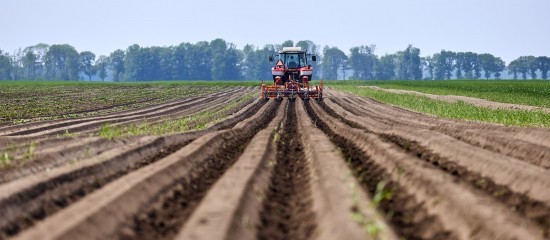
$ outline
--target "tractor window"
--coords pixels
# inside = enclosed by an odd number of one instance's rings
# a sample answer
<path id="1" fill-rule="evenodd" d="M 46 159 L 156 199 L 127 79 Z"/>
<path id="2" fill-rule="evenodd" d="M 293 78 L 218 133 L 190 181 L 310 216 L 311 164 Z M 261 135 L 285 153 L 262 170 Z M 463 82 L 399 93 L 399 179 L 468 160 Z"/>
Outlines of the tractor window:
<path id="1" fill-rule="evenodd" d="M 300 54 L 296 53 L 297 54 L 285 54 L 284 60 L 286 65 L 290 68 L 296 68 L 307 65 L 306 64 L 306 62 L 304 54 Z"/>

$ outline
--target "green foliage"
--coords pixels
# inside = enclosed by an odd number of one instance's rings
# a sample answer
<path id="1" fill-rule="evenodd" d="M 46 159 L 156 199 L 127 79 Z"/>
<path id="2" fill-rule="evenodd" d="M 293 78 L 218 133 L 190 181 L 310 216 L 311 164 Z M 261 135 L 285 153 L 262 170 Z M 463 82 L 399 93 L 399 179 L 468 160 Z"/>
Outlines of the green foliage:
<path id="1" fill-rule="evenodd" d="M 4 54 L 0 49 L 0 80 L 3 79 L 12 79 L 11 74 L 12 76 L 12 62 L 8 54 Z"/>
<path id="2" fill-rule="evenodd" d="M 160 103 L 185 97 L 216 92 L 230 87 L 243 86 L 258 86 L 262 83 L 258 81 L 190 81 L 168 82 L 124 83 L 80 82 L 21 81 L 5 81 L 0 83 L 0 122 L 8 121 L 18 123 L 33 120 L 33 121 L 60 118 L 97 115 Z"/>
<path id="3" fill-rule="evenodd" d="M 382 181 L 380 181 L 377 185 L 376 187 L 375 194 L 373 198 L 373 202 L 375 206 L 377 206 L 384 201 L 392 199 L 392 198 L 394 194 L 394 190 L 386 186 L 386 182 Z"/>
<path id="4" fill-rule="evenodd" d="M 89 80 L 91 80 L 91 77 L 96 74 L 96 69 L 93 64 L 94 64 L 95 58 L 95 54 L 89 51 L 84 51 L 79 54 L 79 64 L 80 69 L 84 74 L 88 76 Z"/>
<path id="5" fill-rule="evenodd" d="M 331 47 L 326 46 L 323 50 L 323 61 L 321 64 L 323 72 L 323 79 L 338 79 L 338 71 L 342 70 L 345 68 L 348 58 L 345 53 L 336 47 Z"/>
<path id="6" fill-rule="evenodd" d="M 281 46 L 282 47 L 292 47 L 294 46 L 294 42 L 291 40 L 287 40 L 283 42 Z"/>
<path id="7" fill-rule="evenodd" d="M 99 78 L 103 81 L 104 81 L 107 76 L 107 70 L 109 62 L 110 61 L 108 57 L 102 55 L 100 56 L 99 56 L 95 66 L 95 70 L 97 73 Z"/>
<path id="8" fill-rule="evenodd" d="M 67 44 L 63 44 L 61 45 L 54 45 L 50 46 L 44 57 L 44 61 L 45 75 L 46 79 L 55 80 L 78 80 L 79 66 L 79 54 L 74 47 Z"/>
<path id="9" fill-rule="evenodd" d="M 99 131 L 99 136 L 110 139 L 127 136 L 150 135 L 162 135 L 178 133 L 194 130 L 202 130 L 220 121 L 232 110 L 239 106 L 243 103 L 249 101 L 254 98 L 254 94 L 248 94 L 238 99 L 233 100 L 224 105 L 220 108 L 212 108 L 187 116 L 176 119 L 165 119 L 160 122 L 153 123 L 145 122 L 121 126 L 115 126 L 111 124 L 104 124 Z"/>
<path id="10" fill-rule="evenodd" d="M 359 80 L 372 80 L 376 78 L 375 71 L 375 67 L 377 63 L 377 58 L 374 52 L 377 46 L 374 45 L 366 46 L 355 47 L 350 49 L 349 66 L 355 71 L 351 78 Z"/>
<path id="11" fill-rule="evenodd" d="M 509 125 L 545 127 L 550 127 L 550 115 L 539 111 L 506 110 L 500 109 L 497 110 L 474 106 L 463 102 L 450 103 L 446 102 L 429 99 L 430 98 L 409 94 L 398 94 L 364 88 L 359 88 L 353 85 L 337 84 L 331 85 L 337 89 L 347 91 L 351 93 L 372 98 L 379 101 L 413 110 L 447 118 L 463 119 L 468 120 L 482 121 Z"/>
<path id="12" fill-rule="evenodd" d="M 34 149 L 35 151 L 36 144 L 33 140 L 29 145 L 27 150 L 26 150 L 24 154 L 24 158 L 29 159 L 29 160 L 33 158 L 34 158 Z"/>
<path id="13" fill-rule="evenodd" d="M 375 85 L 384 88 L 409 90 L 433 94 L 444 95 L 456 95 L 473 97 L 485 99 L 492 101 L 517 104 L 546 107 L 550 107 L 550 82 L 544 81 L 512 81 L 486 80 L 482 81 L 464 80 L 454 80 L 452 81 L 385 81 L 351 82 L 347 84 L 368 85 Z M 331 84 L 331 82 L 326 83 Z"/>
<path id="14" fill-rule="evenodd" d="M 11 165 L 13 159 L 12 158 L 9 153 L 10 152 L 4 151 L 3 151 L 1 156 L 0 154 L 0 168 L 2 168 Z"/>
<path id="15" fill-rule="evenodd" d="M 422 69 L 420 55 L 420 49 L 416 48 L 410 45 L 404 50 L 397 53 L 396 63 L 397 71 L 397 78 L 404 80 L 418 80 L 422 79 Z"/>
<path id="16" fill-rule="evenodd" d="M 109 60 L 113 70 L 113 81 L 116 82 L 121 81 L 123 78 L 125 69 L 124 68 L 125 63 L 124 58 L 125 58 L 125 54 L 123 50 L 118 49 L 111 53 L 110 56 Z"/>
<path id="17" fill-rule="evenodd" d="M 317 70 L 315 80 L 322 74 L 324 79 L 336 79 L 342 74 L 346 80 L 346 74 L 352 73 L 351 79 L 372 80 L 387 80 L 394 79 L 405 80 L 436 79 L 478 79 L 482 77 L 499 79 L 507 64 L 499 58 L 487 53 L 480 54 L 468 51 L 458 52 L 443 50 L 430 56 L 420 57 L 420 49 L 409 44 L 404 50 L 382 56 L 374 55 L 375 45 L 352 47 L 348 55 L 336 47 L 325 47 L 321 55 L 314 41 L 304 40 L 296 42 L 288 40 L 280 44 L 269 44 L 259 48 L 247 44 L 242 50 L 220 38 L 210 41 L 200 41 L 196 43 L 183 43 L 173 46 L 162 46 L 142 47 L 135 43 L 124 50 L 119 49 L 94 63 L 95 54 L 89 51 L 77 52 L 74 47 L 67 44 L 58 44 L 54 45 L 40 44 L 17 51 L 12 54 L 0 54 L 0 80 L 78 80 L 80 72 L 87 75 L 89 80 L 96 75 L 104 81 L 107 77 L 107 69 L 111 69 L 113 81 L 199 80 L 218 80 L 271 79 L 270 70 L 272 64 L 267 61 L 267 57 L 286 47 L 299 46 L 318 57 L 319 62 L 311 62 L 312 67 Z M 519 73 L 524 80 L 529 75 L 534 80 L 540 71 L 542 79 L 547 79 L 550 68 L 549 57 L 521 56 L 506 67 L 516 80 Z"/>

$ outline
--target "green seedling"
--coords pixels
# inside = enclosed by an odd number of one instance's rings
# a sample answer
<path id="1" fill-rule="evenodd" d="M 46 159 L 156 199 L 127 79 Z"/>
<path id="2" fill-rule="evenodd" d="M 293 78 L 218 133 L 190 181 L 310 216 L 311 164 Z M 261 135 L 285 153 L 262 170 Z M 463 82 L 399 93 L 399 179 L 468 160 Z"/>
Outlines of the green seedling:
<path id="1" fill-rule="evenodd" d="M 34 158 L 34 154 L 35 146 L 36 145 L 34 141 L 30 143 L 28 148 L 26 152 L 24 154 L 24 158 L 30 160 L 33 158 Z"/>
<path id="2" fill-rule="evenodd" d="M 8 152 L 6 151 L 4 151 L 0 157 L 0 167 L 5 167 L 11 165 L 12 161 L 12 159 Z"/>
<path id="3" fill-rule="evenodd" d="M 374 202 L 375 206 L 379 206 L 379 204 L 386 200 L 388 200 L 392 199 L 394 193 L 393 189 L 388 188 L 385 181 L 380 181 L 377 185 L 376 187 L 375 194 L 373 198 L 373 204 Z"/>

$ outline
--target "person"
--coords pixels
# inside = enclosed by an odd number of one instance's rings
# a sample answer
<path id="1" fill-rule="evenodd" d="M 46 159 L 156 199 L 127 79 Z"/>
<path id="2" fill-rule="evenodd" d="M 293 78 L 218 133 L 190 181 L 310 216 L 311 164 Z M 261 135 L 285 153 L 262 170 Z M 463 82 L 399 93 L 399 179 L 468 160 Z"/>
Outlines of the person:
<path id="1" fill-rule="evenodd" d="M 291 55 L 289 60 L 287 64 L 287 67 L 290 68 L 296 68 L 298 67 L 298 63 L 297 65 L 295 58 L 294 60 L 294 56 Z"/>

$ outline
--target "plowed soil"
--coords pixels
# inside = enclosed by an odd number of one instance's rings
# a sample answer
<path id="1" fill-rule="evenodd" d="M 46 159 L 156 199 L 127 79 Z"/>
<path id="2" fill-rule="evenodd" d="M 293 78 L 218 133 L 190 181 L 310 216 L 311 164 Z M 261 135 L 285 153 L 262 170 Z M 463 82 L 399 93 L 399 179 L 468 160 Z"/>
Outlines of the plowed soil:
<path id="1" fill-rule="evenodd" d="M 258 92 L 256 88 L 237 88 L 226 91 L 102 115 L 0 126 L 0 150 L 10 152 L 11 163 L 0 167 L 0 239 L 550 239 L 550 129 L 510 127 L 438 118 L 386 105 L 373 100 L 328 89 L 324 101 L 267 101 L 255 99 L 245 102 L 228 112 L 206 129 L 159 136 L 147 135 L 109 139 L 94 135 L 103 124 L 123 125 L 146 121 L 153 123 L 180 118 L 209 109 L 218 112 L 226 102 L 237 99 L 245 93 Z M 59 136 L 68 131 L 71 136 Z"/>

